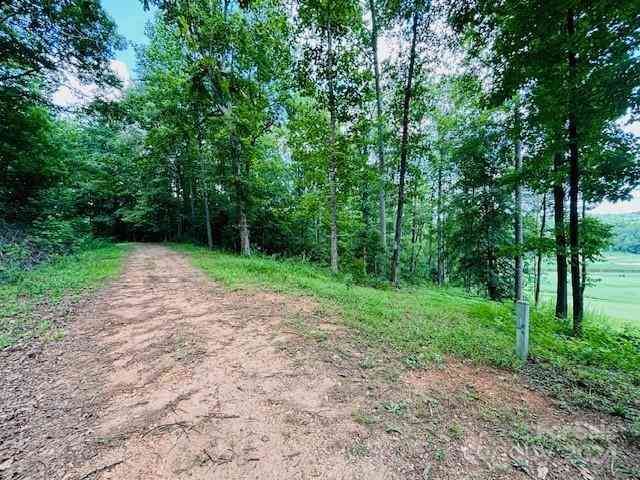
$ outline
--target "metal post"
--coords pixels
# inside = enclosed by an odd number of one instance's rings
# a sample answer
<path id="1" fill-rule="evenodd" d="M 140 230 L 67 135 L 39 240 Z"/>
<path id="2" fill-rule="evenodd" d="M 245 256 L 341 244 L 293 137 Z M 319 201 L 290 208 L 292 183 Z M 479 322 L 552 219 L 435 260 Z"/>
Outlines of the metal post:
<path id="1" fill-rule="evenodd" d="M 527 302 L 523 301 L 518 301 L 516 304 L 516 319 L 517 323 L 516 330 L 516 353 L 519 359 L 523 361 L 526 361 L 528 357 L 529 339 L 529 306 Z"/>

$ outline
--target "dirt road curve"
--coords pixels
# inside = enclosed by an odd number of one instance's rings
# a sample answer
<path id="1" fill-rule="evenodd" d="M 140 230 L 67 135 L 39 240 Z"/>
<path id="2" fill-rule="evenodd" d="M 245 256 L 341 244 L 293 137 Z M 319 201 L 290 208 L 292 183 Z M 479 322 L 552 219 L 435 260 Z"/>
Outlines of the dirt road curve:
<path id="1" fill-rule="evenodd" d="M 5 356 L 2 373 L 7 375 L 1 399 L 0 479 L 200 479 L 395 478 L 393 472 L 387 471 L 380 456 L 348 457 L 344 451 L 364 430 L 351 419 L 353 405 L 336 406 L 328 397 L 341 378 L 328 368 L 320 369 L 312 362 L 303 366 L 284 351 L 296 335 L 282 327 L 283 319 L 308 314 L 314 307 L 302 301 L 292 302 L 270 294 L 226 293 L 199 273 L 182 256 L 159 246 L 140 246 L 130 255 L 123 275 L 91 301 L 81 305 L 64 341 L 19 354 Z"/>

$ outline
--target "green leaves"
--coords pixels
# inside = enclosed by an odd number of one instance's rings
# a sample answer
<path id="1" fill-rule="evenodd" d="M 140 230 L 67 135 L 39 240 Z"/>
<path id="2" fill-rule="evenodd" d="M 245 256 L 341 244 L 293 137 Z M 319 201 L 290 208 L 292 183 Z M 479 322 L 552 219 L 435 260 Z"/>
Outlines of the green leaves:
<path id="1" fill-rule="evenodd" d="M 124 40 L 116 32 L 116 27 L 97 1 L 79 0 L 61 0 L 54 2 L 34 2 L 26 0 L 16 0 L 11 2 L 3 2 L 0 8 L 0 50 L 2 54 L 0 65 L 0 86 L 3 90 L 8 89 L 23 97 L 38 96 L 40 101 L 45 99 L 37 91 L 33 91 L 33 82 L 39 78 L 46 78 L 47 82 L 55 83 L 55 75 L 62 68 L 69 70 L 82 80 L 95 81 L 101 84 L 117 84 L 117 80 L 109 68 L 109 62 L 115 50 L 122 47 Z"/>

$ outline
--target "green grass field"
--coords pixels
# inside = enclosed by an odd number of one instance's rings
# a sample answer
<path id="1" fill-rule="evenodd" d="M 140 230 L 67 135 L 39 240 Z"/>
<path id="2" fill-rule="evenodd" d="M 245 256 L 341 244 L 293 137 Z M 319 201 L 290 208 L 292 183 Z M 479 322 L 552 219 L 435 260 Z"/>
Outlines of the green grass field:
<path id="1" fill-rule="evenodd" d="M 129 250 L 129 245 L 102 243 L 76 254 L 63 257 L 24 273 L 14 283 L 0 284 L 0 349 L 10 346 L 21 340 L 49 333 L 53 326 L 47 321 L 40 321 L 34 313 L 34 309 L 41 301 L 53 306 L 64 298 L 72 298 L 100 285 L 106 280 L 115 276 L 120 272 L 125 255 Z"/>
<path id="2" fill-rule="evenodd" d="M 609 323 L 614 327 L 623 329 L 627 327 L 640 329 L 640 255 L 618 252 L 612 252 L 605 255 L 605 259 L 588 265 L 590 281 L 585 292 L 585 307 L 591 312 Z M 555 263 L 548 262 L 543 268 L 542 295 L 546 302 L 554 300 L 556 276 Z"/>

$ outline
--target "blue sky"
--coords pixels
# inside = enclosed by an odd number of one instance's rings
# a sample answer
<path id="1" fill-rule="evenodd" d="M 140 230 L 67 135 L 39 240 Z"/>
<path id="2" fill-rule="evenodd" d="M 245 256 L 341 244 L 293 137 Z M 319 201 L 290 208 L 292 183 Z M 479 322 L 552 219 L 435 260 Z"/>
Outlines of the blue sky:
<path id="1" fill-rule="evenodd" d="M 101 4 L 108 13 L 117 23 L 119 32 L 126 37 L 128 42 L 138 43 L 146 43 L 145 28 L 148 21 L 152 18 L 153 14 L 151 11 L 144 12 L 142 4 L 139 0 L 101 0 Z M 130 72 L 135 76 L 134 72 L 135 64 L 135 50 L 130 46 L 125 50 L 117 53 L 116 59 L 124 63 L 128 66 Z"/>

